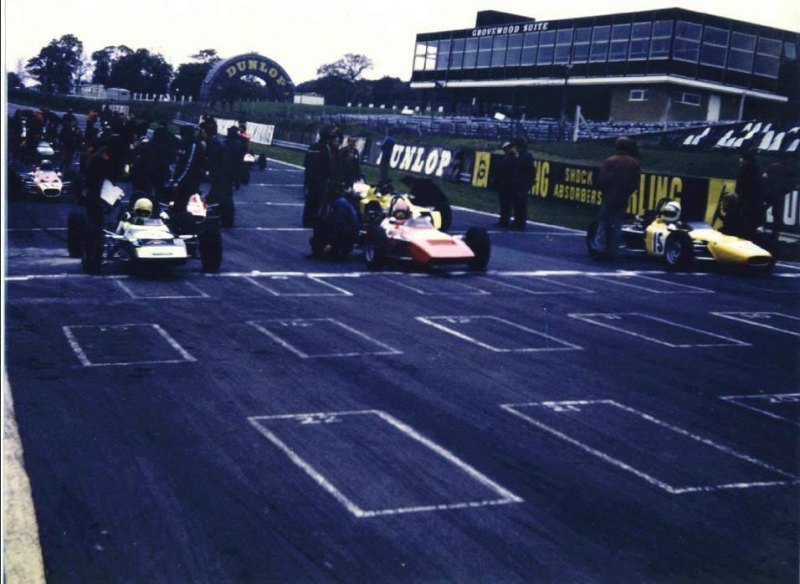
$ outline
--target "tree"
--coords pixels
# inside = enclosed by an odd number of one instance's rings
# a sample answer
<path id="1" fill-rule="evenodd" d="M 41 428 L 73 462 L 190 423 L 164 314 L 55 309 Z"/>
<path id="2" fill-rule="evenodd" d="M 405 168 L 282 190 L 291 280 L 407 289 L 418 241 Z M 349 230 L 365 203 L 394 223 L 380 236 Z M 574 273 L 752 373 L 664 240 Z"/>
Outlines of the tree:
<path id="1" fill-rule="evenodd" d="M 115 63 L 124 56 L 128 56 L 134 52 L 124 44 L 119 46 L 108 46 L 101 50 L 91 53 L 91 59 L 95 62 L 92 82 L 106 86 L 110 77 L 111 71 Z"/>
<path id="2" fill-rule="evenodd" d="M 321 65 L 317 70 L 317 74 L 321 77 L 336 77 L 351 82 L 358 80 L 362 73 L 367 70 L 372 69 L 374 65 L 371 59 L 363 55 L 359 54 L 347 53 L 340 59 L 332 63 Z"/>
<path id="3" fill-rule="evenodd" d="M 191 96 L 193 100 L 198 100 L 200 89 L 204 80 L 208 73 L 215 64 L 221 60 L 217 55 L 216 50 L 210 49 L 204 49 L 190 57 L 197 62 L 181 64 L 178 68 L 177 73 L 172 84 L 172 90 L 175 94 L 188 97 Z"/>
<path id="4" fill-rule="evenodd" d="M 73 35 L 69 34 L 53 40 L 46 47 L 42 48 L 38 56 L 32 58 L 27 62 L 26 69 L 30 76 L 39 82 L 44 90 L 51 93 L 58 92 L 67 93 L 74 88 L 76 82 L 82 72 L 83 58 L 83 43 Z"/>
<path id="5" fill-rule="evenodd" d="M 155 53 L 151 54 L 147 49 L 139 49 L 133 53 L 123 56 L 113 65 L 107 86 L 127 89 L 133 92 L 151 94 L 166 94 L 173 74 L 173 68 L 164 59 L 162 55 Z"/>
<path id="6" fill-rule="evenodd" d="M 18 74 L 13 72 L 7 72 L 7 85 L 8 89 L 20 89 L 24 87 L 22 80 Z"/>

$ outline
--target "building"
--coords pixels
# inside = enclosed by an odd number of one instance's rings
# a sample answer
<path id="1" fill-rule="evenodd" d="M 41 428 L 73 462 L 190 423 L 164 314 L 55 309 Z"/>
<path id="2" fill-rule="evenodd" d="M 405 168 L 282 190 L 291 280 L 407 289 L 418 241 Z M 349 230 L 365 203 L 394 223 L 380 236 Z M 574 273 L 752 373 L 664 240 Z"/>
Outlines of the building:
<path id="1" fill-rule="evenodd" d="M 443 107 L 454 114 L 489 115 L 499 112 L 516 117 L 558 117 L 580 105 L 584 118 L 596 120 L 656 122 L 707 120 L 737 120 L 780 115 L 797 119 L 800 85 L 798 70 L 799 33 L 677 8 L 548 21 L 541 21 L 517 15 L 493 11 L 478 12 L 475 28 L 417 34 L 411 87 L 421 90 L 429 107 Z"/>
<path id="2" fill-rule="evenodd" d="M 131 99 L 131 93 L 128 89 L 120 88 L 107 88 L 100 84 L 88 84 L 80 86 L 78 93 L 81 97 L 100 100 L 121 101 L 127 101 Z"/>

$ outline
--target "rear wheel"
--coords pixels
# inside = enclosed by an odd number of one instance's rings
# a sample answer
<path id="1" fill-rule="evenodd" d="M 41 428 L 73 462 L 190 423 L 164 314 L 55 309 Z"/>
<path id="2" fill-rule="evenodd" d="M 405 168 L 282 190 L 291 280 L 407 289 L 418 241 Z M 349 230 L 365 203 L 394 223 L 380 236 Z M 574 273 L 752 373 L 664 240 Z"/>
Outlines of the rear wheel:
<path id="1" fill-rule="evenodd" d="M 676 231 L 669 234 L 665 242 L 664 255 L 668 271 L 682 271 L 690 269 L 693 263 L 694 257 L 693 246 L 691 238 L 687 232 L 683 231 Z"/>
<path id="2" fill-rule="evenodd" d="M 214 273 L 219 271 L 222 261 L 222 238 L 218 224 L 207 224 L 199 235 L 199 247 L 202 270 L 208 273 Z"/>
<path id="3" fill-rule="evenodd" d="M 491 249 L 491 244 L 488 232 L 484 228 L 476 227 L 470 227 L 467 231 L 464 240 L 475 256 L 469 264 L 469 268 L 474 271 L 486 271 L 490 257 Z"/>
<path id="4" fill-rule="evenodd" d="M 67 246 L 69 257 L 74 258 L 78 258 L 82 256 L 82 244 L 86 227 L 86 219 L 84 213 L 79 211 L 73 211 L 68 215 L 67 230 Z"/>
<path id="5" fill-rule="evenodd" d="M 382 268 L 386 261 L 386 257 L 388 252 L 388 238 L 386 233 L 380 226 L 372 225 L 367 229 L 366 240 L 364 246 L 364 255 L 367 266 L 370 270 L 378 270 Z"/>

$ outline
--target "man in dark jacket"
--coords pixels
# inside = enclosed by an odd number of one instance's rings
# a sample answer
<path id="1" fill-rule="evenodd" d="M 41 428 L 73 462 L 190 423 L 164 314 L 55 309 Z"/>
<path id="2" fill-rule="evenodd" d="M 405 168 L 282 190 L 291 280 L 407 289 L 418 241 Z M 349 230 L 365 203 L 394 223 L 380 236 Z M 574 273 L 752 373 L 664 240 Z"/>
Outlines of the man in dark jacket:
<path id="1" fill-rule="evenodd" d="M 233 188 L 233 177 L 235 170 L 231 165 L 227 151 L 226 146 L 217 134 L 216 124 L 207 124 L 202 129 L 205 142 L 206 164 L 208 169 L 210 185 L 208 200 L 209 204 L 218 204 L 222 227 L 233 227 L 234 221 Z"/>
<path id="2" fill-rule="evenodd" d="M 305 158 L 305 203 L 302 222 L 304 227 L 312 227 L 322 208 L 325 204 L 331 188 L 331 183 L 340 180 L 339 149 L 339 135 L 326 130 L 322 130 L 318 141 L 310 146 Z"/>
<path id="3" fill-rule="evenodd" d="M 616 140 L 616 153 L 605 160 L 598 174 L 597 185 L 602 193 L 602 197 L 597 232 L 590 246 L 598 259 L 614 259 L 619 249 L 622 225 L 630 196 L 638 189 L 641 170 L 636 143 L 631 138 L 621 137 Z"/>
<path id="4" fill-rule="evenodd" d="M 511 227 L 517 230 L 525 230 L 527 223 L 527 208 L 530 192 L 535 182 L 535 170 L 533 158 L 527 148 L 527 142 L 525 138 L 519 137 L 511 141 L 516 151 L 516 158 L 515 171 L 512 178 L 513 184 L 513 202 L 512 200 L 514 218 Z"/>
<path id="5" fill-rule="evenodd" d="M 339 152 L 339 157 L 341 168 L 341 173 L 343 182 L 347 188 L 362 177 L 360 165 L 360 153 L 356 147 L 356 139 L 353 137 L 348 137 L 346 145 L 341 148 Z"/>
<path id="6" fill-rule="evenodd" d="M 198 193 L 205 170 L 205 155 L 203 143 L 195 137 L 195 129 L 191 126 L 182 126 L 180 131 L 181 141 L 173 174 L 174 193 L 173 198 L 175 212 L 180 213 L 186 210 L 186 206 L 191 195 Z"/>
<path id="7" fill-rule="evenodd" d="M 500 210 L 499 219 L 495 226 L 502 228 L 507 228 L 511 226 L 512 209 L 514 198 L 515 175 L 517 170 L 517 153 L 512 142 L 505 142 L 502 146 L 503 156 L 496 161 L 493 175 L 495 176 L 494 186 L 498 193 Z"/>

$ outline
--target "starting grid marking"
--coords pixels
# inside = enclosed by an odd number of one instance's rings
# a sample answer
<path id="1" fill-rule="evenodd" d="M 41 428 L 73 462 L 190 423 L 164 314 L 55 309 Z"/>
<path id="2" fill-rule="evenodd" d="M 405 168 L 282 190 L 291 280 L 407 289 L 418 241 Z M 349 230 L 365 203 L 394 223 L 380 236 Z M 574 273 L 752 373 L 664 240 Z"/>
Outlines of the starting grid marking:
<path id="1" fill-rule="evenodd" d="M 257 321 L 247 321 L 249 325 L 273 340 L 281 346 L 303 359 L 320 358 L 356 357 L 370 355 L 398 355 L 403 353 L 335 319 L 327 318 L 317 319 L 276 319 Z"/>
<path id="2" fill-rule="evenodd" d="M 631 274 L 616 274 L 612 276 L 594 275 L 589 277 L 597 280 L 652 293 L 657 294 L 692 293 L 700 293 L 715 294 L 713 290 L 699 287 L 646 276 Z"/>
<path id="3" fill-rule="evenodd" d="M 714 315 L 778 332 L 789 334 L 795 336 L 800 336 L 800 318 L 777 312 L 713 312 Z"/>
<path id="4" fill-rule="evenodd" d="M 125 366 L 132 365 L 195 362 L 195 358 L 184 349 L 163 329 L 157 324 L 124 324 L 120 325 L 83 325 L 63 326 L 62 329 L 74 353 L 84 367 L 109 366 Z M 125 358 L 125 353 L 131 350 L 141 356 L 143 349 L 158 353 L 159 347 L 154 346 L 152 331 L 157 332 L 156 340 L 161 339 L 181 357 L 176 359 L 146 358 Z M 89 353 L 99 353 L 99 358 L 93 356 L 94 360 L 90 359 Z M 101 360 L 105 351 L 105 359 L 123 358 L 123 360 Z M 82 335 L 81 331 L 95 331 L 90 335 Z"/>
<path id="5" fill-rule="evenodd" d="M 419 316 L 416 320 L 461 339 L 493 352 L 501 353 L 512 352 L 542 352 L 572 350 L 583 350 L 580 346 L 567 342 L 552 336 L 517 324 L 501 318 L 487 315 L 478 316 Z M 538 343 L 533 346 L 524 346 L 525 341 L 530 343 L 530 339 L 535 339 Z M 520 346 L 507 346 L 513 342 L 518 342 Z M 506 343 L 505 347 L 490 343 Z M 479 340 L 479 336 L 485 337 Z M 544 346 L 540 345 L 544 340 Z M 551 346 L 555 344 L 561 346 Z"/>
<path id="6" fill-rule="evenodd" d="M 718 347 L 725 346 L 751 346 L 750 344 L 739 340 L 656 317 L 639 313 L 600 313 L 580 314 L 574 313 L 567 316 L 586 322 L 659 344 L 672 348 Z M 684 337 L 681 341 L 670 342 L 661 338 L 655 338 L 648 329 L 648 325 L 661 333 L 670 329 L 670 333 L 660 336 L 666 336 L 670 334 Z M 693 337 L 699 341 L 703 339 L 712 338 L 723 342 L 684 342 Z M 644 329 L 646 333 L 633 330 L 637 326 Z M 627 324 L 629 328 L 622 326 Z M 655 327 L 651 323 L 656 323 Z"/>
<path id="7" fill-rule="evenodd" d="M 448 279 L 437 278 L 433 279 L 428 277 L 412 276 L 415 285 L 400 281 L 394 278 L 386 277 L 382 278 L 383 280 L 405 289 L 409 290 L 421 295 L 436 296 L 490 295 L 490 292 L 481 289 L 461 282 Z"/>
<path id="8" fill-rule="evenodd" d="M 304 276 L 296 277 L 285 275 L 276 275 L 259 278 L 247 277 L 243 278 L 249 282 L 275 296 L 291 296 L 298 297 L 321 296 L 353 296 L 353 293 L 314 276 Z M 313 291 L 321 287 L 327 291 L 322 292 Z M 264 283 L 260 280 L 267 280 L 268 283 Z"/>
<path id="9" fill-rule="evenodd" d="M 789 422 L 796 425 L 800 426 L 800 393 L 790 393 L 786 394 L 764 394 L 737 396 L 722 396 L 719 398 L 749 410 L 768 416 L 772 418 Z"/>
<path id="10" fill-rule="evenodd" d="M 163 282 L 152 282 L 148 281 L 146 285 L 142 285 L 136 280 L 129 280 L 127 283 L 122 280 L 118 279 L 113 282 L 134 299 L 186 299 L 209 298 L 211 297 L 189 281 L 161 283 Z M 181 287 L 187 288 L 194 292 L 193 294 L 182 294 L 166 292 L 161 291 L 163 287 L 157 284 L 166 284 L 166 287 L 177 285 Z M 155 287 L 156 291 L 152 291 Z"/>
<path id="11" fill-rule="evenodd" d="M 501 408 L 534 426 L 549 433 L 614 466 L 628 472 L 673 495 L 692 493 L 800 484 L 798 477 L 759 460 L 660 420 L 637 410 L 610 400 L 576 400 L 515 404 L 502 404 Z M 725 470 L 733 474 L 763 474 L 763 480 L 676 486 L 654 475 L 658 472 L 688 475 L 697 480 L 708 466 L 715 456 L 717 463 L 729 465 Z M 589 409 L 613 416 L 618 413 L 622 419 L 611 428 L 606 419 L 600 425 L 592 425 Z M 651 458 L 627 463 L 623 458 L 635 458 L 640 451 L 647 448 L 644 441 L 652 441 Z M 637 426 L 655 426 L 657 430 L 647 430 L 653 433 L 661 431 L 663 435 L 652 437 L 641 432 L 633 433 Z M 569 431 L 586 434 L 585 441 L 569 435 Z M 586 443 L 593 438 L 603 445 L 597 448 Z M 693 454 L 698 461 L 694 465 L 686 459 Z M 600 448 L 608 450 L 613 447 L 617 451 L 613 456 Z M 626 428 L 631 430 L 631 436 L 624 436 Z M 557 430 L 556 425 L 570 427 Z M 546 423 L 536 418 L 547 418 Z M 662 461 L 656 458 L 661 453 Z M 782 480 L 775 480 L 777 474 Z M 682 456 L 684 460 L 675 460 Z"/>
<path id="12" fill-rule="evenodd" d="M 524 502 L 521 498 L 499 485 L 453 454 L 387 413 L 377 410 L 249 417 L 248 420 L 255 429 L 283 452 L 294 463 L 357 518 L 368 518 L 380 516 L 492 506 Z M 398 464 L 394 473 L 381 471 L 388 466 L 383 455 L 387 452 L 397 453 L 404 450 L 412 453 L 413 466 Z M 375 484 L 385 485 L 375 490 Z"/>

